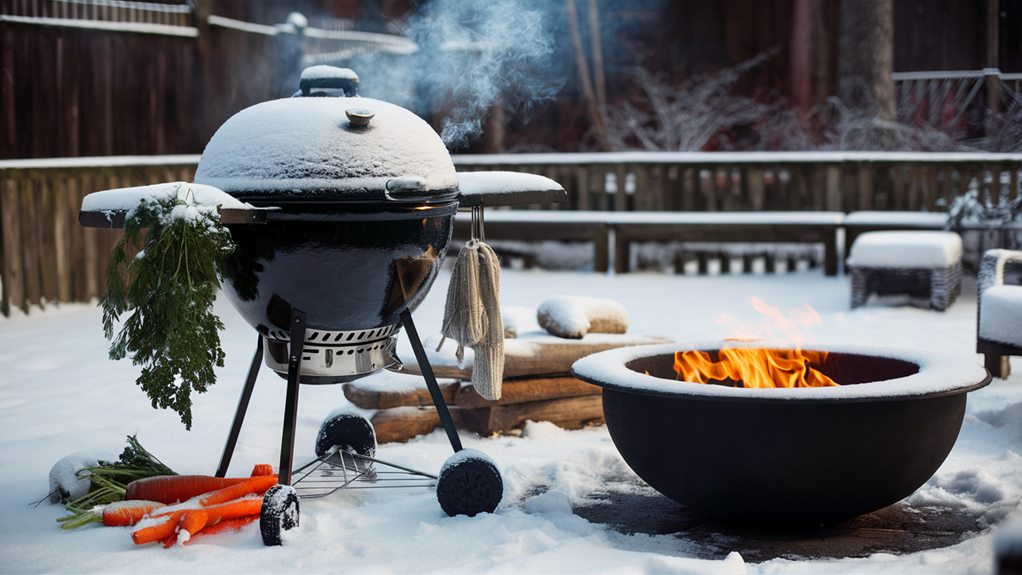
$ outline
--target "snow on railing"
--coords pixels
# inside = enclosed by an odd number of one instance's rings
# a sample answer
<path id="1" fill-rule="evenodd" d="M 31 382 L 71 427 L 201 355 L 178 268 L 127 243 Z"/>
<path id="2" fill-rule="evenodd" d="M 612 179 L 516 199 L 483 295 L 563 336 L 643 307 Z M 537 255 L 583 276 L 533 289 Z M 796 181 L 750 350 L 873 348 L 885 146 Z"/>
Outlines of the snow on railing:
<path id="1" fill-rule="evenodd" d="M 1004 108 L 1013 101 L 1022 101 L 1022 73 L 1005 73 L 997 68 L 985 68 L 980 70 L 956 70 L 897 72 L 893 74 L 898 100 L 898 113 L 900 120 L 910 122 L 919 121 L 947 132 L 958 131 L 963 133 L 967 131 L 966 120 L 967 112 L 975 107 L 984 114 L 991 108 Z"/>
<path id="2" fill-rule="evenodd" d="M 0 18 L 9 21 L 55 25 L 69 24 L 61 21 L 85 21 L 108 22 L 187 27 L 192 26 L 192 8 L 188 2 L 164 3 L 123 0 L 9 0 L 0 4 Z"/>
<path id="3" fill-rule="evenodd" d="M 946 211 L 941 204 L 971 191 L 994 203 L 1021 197 L 1022 154 L 879 152 L 717 152 L 702 153 L 626 152 L 622 153 L 457 155 L 452 158 L 459 171 L 509 170 L 541 174 L 560 182 L 568 192 L 568 199 L 558 210 L 666 211 L 784 211 L 807 210 L 846 212 L 861 210 Z M 120 233 L 114 230 L 82 229 L 76 219 L 82 196 L 96 190 L 192 179 L 199 155 L 13 160 L 0 160 L 0 246 L 3 293 L 0 297 L 1 309 L 70 301 L 86 301 L 98 295 L 112 245 Z"/>

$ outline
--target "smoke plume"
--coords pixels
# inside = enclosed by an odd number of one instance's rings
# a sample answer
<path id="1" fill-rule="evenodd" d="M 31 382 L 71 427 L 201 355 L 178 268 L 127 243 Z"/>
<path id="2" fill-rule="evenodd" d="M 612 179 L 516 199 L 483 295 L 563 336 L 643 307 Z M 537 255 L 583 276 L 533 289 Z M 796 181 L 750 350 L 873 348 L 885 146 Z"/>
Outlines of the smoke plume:
<path id="1" fill-rule="evenodd" d="M 535 103 L 553 98 L 563 84 L 563 80 L 551 77 L 549 67 L 554 48 L 553 37 L 554 26 L 542 0 L 490 0 L 486 1 L 434 0 L 426 5 L 407 22 L 405 34 L 419 45 L 416 54 L 402 57 L 368 56 L 353 60 L 351 65 L 362 77 L 361 91 L 364 95 L 397 103 L 424 115 L 439 115 L 443 117 L 441 136 L 449 148 L 464 146 L 482 133 L 482 122 L 491 106 L 500 105 L 510 113 L 527 114 Z"/>

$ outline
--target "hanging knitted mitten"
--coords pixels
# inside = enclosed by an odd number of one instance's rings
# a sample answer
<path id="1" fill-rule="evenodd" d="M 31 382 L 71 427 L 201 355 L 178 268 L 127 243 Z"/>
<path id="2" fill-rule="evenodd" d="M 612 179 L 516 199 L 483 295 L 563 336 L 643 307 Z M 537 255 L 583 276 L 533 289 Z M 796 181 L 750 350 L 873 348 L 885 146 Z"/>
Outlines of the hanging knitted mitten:
<path id="1" fill-rule="evenodd" d="M 486 399 L 495 400 L 500 398 L 504 359 L 503 348 L 503 328 L 499 307 L 499 261 L 490 246 L 478 240 L 472 239 L 462 248 L 455 264 L 448 292 L 442 329 L 443 336 L 437 351 L 448 337 L 458 343 L 457 356 L 460 363 L 463 359 L 465 346 L 472 347 L 475 353 L 472 382 L 477 392 Z"/>

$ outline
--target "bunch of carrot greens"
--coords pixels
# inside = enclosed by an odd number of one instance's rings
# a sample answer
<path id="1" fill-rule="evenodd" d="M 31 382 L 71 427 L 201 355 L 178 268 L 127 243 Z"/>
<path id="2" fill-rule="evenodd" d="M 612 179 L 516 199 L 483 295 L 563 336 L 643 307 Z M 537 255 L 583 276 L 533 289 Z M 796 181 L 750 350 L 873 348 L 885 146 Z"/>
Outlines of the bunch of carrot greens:
<path id="1" fill-rule="evenodd" d="M 225 326 L 212 310 L 219 286 L 217 262 L 235 248 L 229 232 L 219 221 L 215 207 L 195 205 L 192 191 L 183 183 L 175 199 L 142 201 L 125 219 L 123 239 L 116 245 L 107 273 L 107 289 L 101 300 L 105 336 L 113 339 L 109 352 L 111 359 L 122 359 L 130 354 L 134 364 L 143 367 L 136 383 L 146 392 L 154 407 L 170 408 L 177 412 L 188 430 L 191 426 L 191 391 L 202 393 L 216 381 L 214 368 L 225 365 L 219 334 Z M 115 338 L 113 325 L 130 309 L 130 313 Z M 140 254 L 129 261 L 128 253 L 131 246 L 141 247 Z"/>
<path id="2" fill-rule="evenodd" d="M 115 462 L 100 461 L 97 465 L 83 468 L 76 471 L 76 476 L 81 479 L 87 478 L 91 484 L 88 493 L 64 504 L 69 514 L 58 519 L 63 529 L 72 529 L 103 519 L 94 512 L 94 508 L 123 500 L 129 484 L 136 480 L 158 476 L 172 476 L 177 474 L 143 447 L 134 435 L 127 437 L 127 445 Z"/>

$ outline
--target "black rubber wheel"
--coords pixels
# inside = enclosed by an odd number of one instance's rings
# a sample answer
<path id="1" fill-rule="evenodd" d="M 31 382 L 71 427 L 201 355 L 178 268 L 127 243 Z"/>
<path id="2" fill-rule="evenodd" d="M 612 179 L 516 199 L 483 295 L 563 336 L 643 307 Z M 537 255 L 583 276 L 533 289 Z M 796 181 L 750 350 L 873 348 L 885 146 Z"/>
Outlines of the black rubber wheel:
<path id="1" fill-rule="evenodd" d="M 282 533 L 298 527 L 300 510 L 299 499 L 295 490 L 292 486 L 279 484 L 272 487 L 265 493 L 262 504 L 260 516 L 260 529 L 264 545 L 269 546 L 277 546 L 282 545 Z"/>
<path id="2" fill-rule="evenodd" d="M 321 425 L 316 439 L 315 452 L 318 458 L 322 456 L 334 445 L 340 445 L 345 451 L 349 449 L 357 454 L 369 457 L 374 457 L 376 449 L 376 439 L 374 430 L 371 423 L 365 418 L 355 414 L 341 413 L 328 418 Z"/>
<path id="3" fill-rule="evenodd" d="M 437 484 L 437 498 L 443 510 L 450 516 L 461 515 L 474 516 L 479 513 L 493 513 L 502 498 L 503 484 L 499 471 L 488 459 L 467 458 L 453 465 L 445 466 L 439 477 Z"/>

